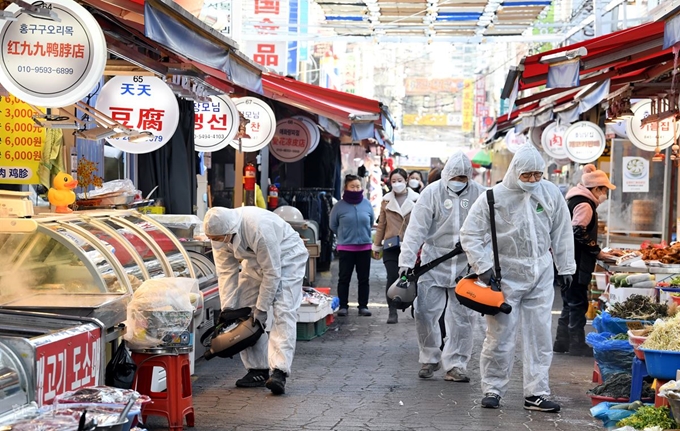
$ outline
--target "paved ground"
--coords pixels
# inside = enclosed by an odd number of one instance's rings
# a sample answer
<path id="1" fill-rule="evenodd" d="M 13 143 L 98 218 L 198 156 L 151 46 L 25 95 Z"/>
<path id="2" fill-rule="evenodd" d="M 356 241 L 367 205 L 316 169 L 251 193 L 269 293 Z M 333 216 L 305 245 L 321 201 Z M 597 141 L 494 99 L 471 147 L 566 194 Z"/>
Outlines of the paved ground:
<path id="1" fill-rule="evenodd" d="M 510 389 L 500 410 L 480 409 L 479 356 L 483 335 L 479 334 L 469 369 L 471 384 L 445 382 L 443 369 L 431 380 L 418 379 L 418 353 L 414 322 L 409 313 L 399 313 L 399 325 L 386 325 L 387 310 L 384 297 L 385 272 L 382 263 L 373 261 L 371 281 L 371 303 L 372 317 L 359 317 L 354 307 L 347 318 L 338 318 L 326 334 L 311 341 L 298 341 L 293 373 L 288 382 L 286 395 L 277 397 L 265 389 L 236 389 L 233 382 L 246 373 L 239 359 L 218 359 L 197 363 L 194 385 L 194 403 L 196 410 L 196 430 L 386 430 L 469 430 L 473 431 L 512 430 L 580 430 L 601 428 L 601 422 L 593 420 L 589 415 L 590 399 L 584 394 L 592 386 L 592 359 L 555 355 L 551 371 L 551 386 L 555 398 L 564 408 L 560 414 L 530 413 L 522 409 L 521 359 L 517 357 Z M 337 266 L 335 262 L 331 272 L 320 274 L 316 286 L 331 286 L 336 293 Z M 166 428 L 163 419 L 151 419 L 147 427 L 151 430 Z M 356 288 L 353 287 L 349 301 L 356 300 Z M 558 301 L 553 309 L 558 310 L 560 305 Z"/>

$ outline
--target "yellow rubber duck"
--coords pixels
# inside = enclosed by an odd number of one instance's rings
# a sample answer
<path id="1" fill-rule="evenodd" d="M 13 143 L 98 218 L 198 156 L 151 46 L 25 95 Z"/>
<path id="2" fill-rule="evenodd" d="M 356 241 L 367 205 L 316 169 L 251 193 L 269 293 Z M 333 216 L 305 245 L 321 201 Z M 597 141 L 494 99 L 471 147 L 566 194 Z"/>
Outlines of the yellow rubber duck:
<path id="1" fill-rule="evenodd" d="M 48 199 L 50 203 L 56 207 L 55 210 L 56 213 L 69 213 L 73 211 L 68 206 L 76 201 L 76 195 L 72 190 L 76 188 L 78 183 L 71 175 L 61 172 L 55 176 L 52 183 L 53 187 L 48 190 Z"/>

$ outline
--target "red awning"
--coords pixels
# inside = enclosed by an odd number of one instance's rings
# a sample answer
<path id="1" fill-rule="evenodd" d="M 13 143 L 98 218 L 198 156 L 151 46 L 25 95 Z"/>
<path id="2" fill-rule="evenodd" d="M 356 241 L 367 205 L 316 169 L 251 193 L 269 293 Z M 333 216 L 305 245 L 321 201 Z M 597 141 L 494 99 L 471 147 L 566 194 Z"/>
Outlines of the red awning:
<path id="1" fill-rule="evenodd" d="M 226 73 L 217 69 L 210 67 L 198 62 L 188 60 L 189 64 L 190 63 L 207 75 L 204 79 L 205 82 L 214 87 L 222 91 L 226 94 L 233 93 L 235 89 L 227 80 Z"/>
<path id="2" fill-rule="evenodd" d="M 664 22 L 653 22 L 623 30 L 557 49 L 527 57 L 522 62 L 524 69 L 521 74 L 519 86 L 520 90 L 546 85 L 549 65 L 538 62 L 544 56 L 572 50 L 582 47 L 586 48 L 589 53 L 581 58 L 581 74 L 591 73 L 606 68 L 637 61 L 660 52 L 663 42 Z"/>
<path id="3" fill-rule="evenodd" d="M 381 115 L 380 102 L 351 94 L 304 83 L 293 79 L 266 73 L 262 73 L 264 96 L 282 103 L 290 105 L 306 111 L 326 117 L 342 125 L 348 125 L 352 123 L 350 116 L 369 118 L 377 116 L 376 121 Z"/>

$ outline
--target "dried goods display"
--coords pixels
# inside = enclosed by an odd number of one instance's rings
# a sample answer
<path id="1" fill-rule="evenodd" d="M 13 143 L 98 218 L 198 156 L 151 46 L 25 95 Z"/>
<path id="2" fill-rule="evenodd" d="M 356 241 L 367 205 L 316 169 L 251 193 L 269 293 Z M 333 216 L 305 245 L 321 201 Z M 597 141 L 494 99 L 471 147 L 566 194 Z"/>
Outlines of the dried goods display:
<path id="1" fill-rule="evenodd" d="M 608 378 L 607 381 L 586 392 L 589 395 L 594 395 L 619 399 L 620 398 L 628 398 L 630 394 L 630 389 L 632 381 L 632 377 L 630 373 L 617 373 Z M 654 398 L 655 392 L 650 383 L 644 382 L 642 396 L 644 398 Z"/>
<path id="2" fill-rule="evenodd" d="M 151 400 L 147 395 L 139 395 L 136 391 L 132 390 L 122 389 L 104 386 L 94 386 L 80 389 L 75 391 L 68 392 L 61 395 L 57 396 L 57 404 L 67 404 L 71 403 L 82 404 L 108 404 L 125 405 L 133 393 L 139 396 L 134 404 L 139 406 Z"/>
<path id="3" fill-rule="evenodd" d="M 653 299 L 647 296 L 639 295 L 632 295 L 625 301 L 614 304 L 608 311 L 611 316 L 623 319 L 638 320 L 653 321 L 658 318 L 668 317 L 669 307 L 667 304 L 656 304 Z"/>
<path id="4" fill-rule="evenodd" d="M 653 329 L 641 347 L 647 349 L 653 350 L 674 351 L 680 351 L 680 315 L 668 320 L 658 321 L 654 324 Z"/>
<path id="5" fill-rule="evenodd" d="M 666 246 L 663 244 L 654 245 L 648 243 L 642 244 L 641 249 L 642 259 L 646 261 L 658 261 L 664 264 L 680 264 L 680 243 L 675 243 L 670 246 Z"/>

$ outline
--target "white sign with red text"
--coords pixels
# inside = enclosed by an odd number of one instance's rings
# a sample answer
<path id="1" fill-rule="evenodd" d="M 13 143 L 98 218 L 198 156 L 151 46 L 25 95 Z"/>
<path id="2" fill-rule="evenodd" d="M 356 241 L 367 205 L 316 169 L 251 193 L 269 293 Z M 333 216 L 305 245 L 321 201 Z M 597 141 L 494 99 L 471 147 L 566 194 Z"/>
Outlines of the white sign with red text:
<path id="1" fill-rule="evenodd" d="M 257 63 L 280 74 L 286 74 L 288 65 L 288 42 L 276 41 L 276 36 L 284 32 L 288 32 L 289 10 L 289 2 L 285 0 L 243 0 L 243 16 L 254 22 L 252 33 L 259 35 L 271 35 L 270 41 L 260 40 L 256 41 L 248 40 L 248 33 L 243 34 L 242 37 L 245 41 L 244 46 L 244 52 Z"/>
<path id="2" fill-rule="evenodd" d="M 55 14 L 60 21 L 47 20 L 24 12 L 18 4 L 11 4 L 4 11 L 18 13 L 17 20 L 0 20 L 0 42 L 2 46 L 0 53 L 0 82 L 11 94 L 28 103 L 43 107 L 64 107 L 83 99 L 95 88 L 105 69 L 107 52 L 105 39 L 102 30 L 92 15 L 85 8 L 70 0 L 54 0 L 40 4 Z"/>
<path id="3" fill-rule="evenodd" d="M 305 123 L 296 119 L 291 118 L 278 121 L 275 135 L 269 145 L 270 153 L 279 160 L 286 163 L 290 163 L 298 161 L 306 156 L 310 147 L 311 139 L 310 133 Z"/>
<path id="4" fill-rule="evenodd" d="M 603 154 L 606 144 L 604 132 L 597 124 L 587 121 L 580 121 L 570 126 L 565 133 L 564 137 L 565 149 L 568 157 L 573 161 L 579 163 L 589 163 L 595 161 Z"/>
<path id="5" fill-rule="evenodd" d="M 635 115 L 626 121 L 626 131 L 628 139 L 637 147 L 646 151 L 655 151 L 658 143 L 659 148 L 663 150 L 673 144 L 674 136 L 674 123 L 671 117 L 660 122 L 648 123 L 643 126 L 642 121 L 651 114 L 652 100 L 644 100 L 634 104 L 631 109 Z"/>
<path id="6" fill-rule="evenodd" d="M 211 102 L 194 102 L 195 120 L 195 131 L 194 135 L 195 147 L 195 151 L 200 152 L 216 152 L 228 146 L 235 136 L 238 130 L 239 122 L 239 114 L 236 106 L 227 95 L 223 96 L 211 96 Z"/>
<path id="7" fill-rule="evenodd" d="M 142 132 L 150 132 L 154 135 L 149 138 L 134 142 L 130 141 L 129 137 L 111 137 L 106 139 L 111 145 L 125 152 L 136 154 L 142 154 L 154 151 L 165 145 L 174 134 L 179 122 L 179 107 L 173 91 L 159 78 L 147 76 L 115 76 L 104 85 L 96 101 L 96 109 L 127 127 Z"/>
<path id="8" fill-rule="evenodd" d="M 311 141 L 307 154 L 312 153 L 317 147 L 319 143 L 321 135 L 320 131 L 315 122 L 309 118 L 305 116 L 301 115 L 291 117 L 301 121 L 305 124 L 308 129 L 310 133 L 310 137 Z"/>
<path id="9" fill-rule="evenodd" d="M 505 141 L 507 149 L 514 154 L 519 148 L 527 143 L 527 137 L 523 134 L 516 134 L 511 128 L 506 135 Z"/>
<path id="10" fill-rule="evenodd" d="M 569 126 L 559 125 L 555 122 L 553 122 L 546 127 L 541 136 L 541 145 L 546 154 L 554 159 L 559 160 L 568 159 L 564 143 L 564 136 Z"/>
<path id="11" fill-rule="evenodd" d="M 242 97 L 234 101 L 237 108 L 243 115 L 248 122 L 245 128 L 245 132 L 248 137 L 231 141 L 230 145 L 236 149 L 245 152 L 253 152 L 258 151 L 268 145 L 275 133 L 276 127 L 276 119 L 274 113 L 267 103 L 258 98 L 252 97 Z"/>

